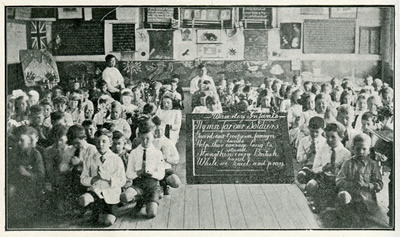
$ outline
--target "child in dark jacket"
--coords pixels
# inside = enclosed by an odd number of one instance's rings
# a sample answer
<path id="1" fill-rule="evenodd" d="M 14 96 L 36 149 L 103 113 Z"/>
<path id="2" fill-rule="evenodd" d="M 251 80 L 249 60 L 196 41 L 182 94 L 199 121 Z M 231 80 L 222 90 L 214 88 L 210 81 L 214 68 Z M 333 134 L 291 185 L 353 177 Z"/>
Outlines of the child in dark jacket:
<path id="1" fill-rule="evenodd" d="M 34 128 L 23 125 L 14 129 L 14 136 L 17 141 L 17 144 L 14 148 L 9 150 L 7 166 L 8 172 L 7 171 L 8 177 L 7 183 L 8 189 L 8 207 L 10 219 L 16 218 L 19 219 L 29 219 L 40 213 L 38 208 L 32 208 L 41 206 L 42 194 L 44 186 L 44 181 L 45 171 L 41 153 L 36 149 L 36 145 L 38 138 L 38 133 Z"/>
<path id="2" fill-rule="evenodd" d="M 353 149 L 354 155 L 349 160 L 345 161 L 336 178 L 336 183 L 339 190 L 338 197 L 339 203 L 345 212 L 352 211 L 353 215 L 349 215 L 358 219 L 361 225 L 365 225 L 365 216 L 371 213 L 376 205 L 376 198 L 375 194 L 384 188 L 379 167 L 377 162 L 371 159 L 370 155 L 371 139 L 367 134 L 362 133 L 355 136 L 353 142 Z M 349 222 L 354 223 L 354 218 Z"/>

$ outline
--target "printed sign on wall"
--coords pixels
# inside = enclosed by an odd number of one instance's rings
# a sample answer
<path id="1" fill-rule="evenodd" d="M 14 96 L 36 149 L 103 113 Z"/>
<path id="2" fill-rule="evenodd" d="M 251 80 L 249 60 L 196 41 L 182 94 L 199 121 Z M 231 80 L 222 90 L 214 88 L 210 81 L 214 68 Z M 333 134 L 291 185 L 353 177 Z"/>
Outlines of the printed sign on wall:
<path id="1" fill-rule="evenodd" d="M 147 9 L 147 22 L 150 23 L 167 23 L 171 21 L 172 18 L 173 20 L 174 14 L 174 8 L 170 7 L 163 8 L 159 7 L 151 7 Z"/>

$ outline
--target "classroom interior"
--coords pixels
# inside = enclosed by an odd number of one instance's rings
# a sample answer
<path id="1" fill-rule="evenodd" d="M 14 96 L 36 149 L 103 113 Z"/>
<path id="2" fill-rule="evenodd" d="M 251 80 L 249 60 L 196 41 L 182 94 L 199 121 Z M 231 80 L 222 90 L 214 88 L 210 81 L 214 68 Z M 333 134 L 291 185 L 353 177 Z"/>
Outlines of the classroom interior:
<path id="1" fill-rule="evenodd" d="M 145 208 L 132 215 L 135 202 L 115 207 L 116 222 L 107 227 L 90 221 L 90 212 L 56 215 L 45 203 L 42 214 L 32 220 L 11 220 L 6 212 L 7 230 L 39 230 L 102 229 L 132 230 L 136 229 L 213 230 L 230 230 L 255 229 L 259 230 L 360 229 L 394 229 L 393 208 L 394 190 L 390 188 L 394 154 L 393 140 L 394 130 L 374 131 L 377 139 L 391 145 L 386 158 L 379 166 L 383 187 L 374 196 L 375 208 L 362 225 L 345 225 L 333 208 L 316 213 L 313 200 L 306 191 L 307 184 L 300 184 L 296 177 L 302 166 L 296 160 L 297 150 L 290 144 L 291 134 L 286 110 L 241 110 L 242 106 L 228 108 L 220 95 L 222 115 L 193 113 L 192 79 L 199 75 L 199 68 L 205 67 L 217 89 L 227 84 L 240 84 L 242 80 L 253 92 L 265 89 L 268 78 L 290 86 L 298 75 L 303 83 L 308 81 L 316 85 L 330 84 L 333 78 L 347 81 L 354 93 L 353 104 L 356 109 L 356 96 L 365 88 L 366 78 L 379 79 L 383 88 L 394 88 L 394 21 L 394 6 L 354 6 L 350 7 L 292 6 L 249 6 L 120 6 L 62 7 L 58 6 L 36 7 L 6 7 L 5 35 L 7 120 L 14 113 L 13 102 L 20 94 L 34 89 L 40 93 L 60 86 L 64 92 L 72 91 L 76 84 L 91 90 L 102 77 L 102 72 L 108 67 L 105 57 L 110 54 L 116 59 L 116 66 L 123 78 L 125 86 L 157 82 L 166 83 L 174 78 L 179 78 L 178 86 L 181 90 L 181 124 L 176 146 L 180 161 L 172 167 L 182 183 L 178 188 L 171 188 L 169 196 L 164 194 L 159 202 L 157 216 L 148 219 Z M 245 151 L 249 161 L 258 161 L 249 168 L 241 155 L 235 160 L 225 157 L 221 151 L 234 143 L 242 146 L 236 152 Z M 259 155 L 256 145 L 262 148 L 267 142 L 278 155 Z M 272 134 L 272 141 L 259 139 L 255 142 L 254 136 Z M 6 123 L 9 134 L 18 125 Z M 236 132 L 245 138 L 228 137 Z M 6 189 L 6 200 L 10 201 L 10 190 Z M 9 158 L 12 151 L 7 151 L 6 166 Z M 219 139 L 218 134 L 229 134 Z M 12 144 L 7 134 L 7 144 Z M 206 155 L 213 157 L 205 160 Z"/>

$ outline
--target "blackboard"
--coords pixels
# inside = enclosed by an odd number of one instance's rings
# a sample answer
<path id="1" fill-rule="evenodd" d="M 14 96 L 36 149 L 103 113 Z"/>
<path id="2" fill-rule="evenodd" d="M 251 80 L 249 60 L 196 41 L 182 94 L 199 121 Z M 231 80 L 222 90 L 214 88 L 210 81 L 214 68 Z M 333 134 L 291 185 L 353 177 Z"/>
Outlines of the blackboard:
<path id="1" fill-rule="evenodd" d="M 130 51 L 134 51 L 135 49 L 135 25 L 133 24 L 113 24 L 113 51 L 117 52 Z"/>
<path id="2" fill-rule="evenodd" d="M 116 8 L 92 8 L 92 20 L 96 21 L 109 20 L 115 20 L 116 18 Z"/>
<path id="3" fill-rule="evenodd" d="M 276 114 L 239 114 L 187 114 L 187 131 L 188 131 L 186 151 L 187 163 L 187 183 L 191 184 L 202 183 L 291 183 L 294 178 L 292 159 L 293 154 L 291 149 L 288 145 L 288 130 L 286 116 L 280 116 Z"/>
<path id="4" fill-rule="evenodd" d="M 41 8 L 34 7 L 31 11 L 31 18 L 34 19 L 41 18 L 39 19 L 48 18 L 56 18 L 56 9 L 54 8 Z"/>
<path id="5" fill-rule="evenodd" d="M 55 55 L 105 55 L 104 42 L 104 22 L 98 22 L 75 20 L 65 20 L 63 21 L 57 21 L 53 23 L 52 34 L 54 37 L 58 34 L 61 39 L 61 44 Z"/>
<path id="6" fill-rule="evenodd" d="M 351 54 L 355 53 L 355 34 L 356 24 L 355 20 L 325 20 L 320 19 L 316 20 L 304 20 L 304 53 L 327 54 Z"/>

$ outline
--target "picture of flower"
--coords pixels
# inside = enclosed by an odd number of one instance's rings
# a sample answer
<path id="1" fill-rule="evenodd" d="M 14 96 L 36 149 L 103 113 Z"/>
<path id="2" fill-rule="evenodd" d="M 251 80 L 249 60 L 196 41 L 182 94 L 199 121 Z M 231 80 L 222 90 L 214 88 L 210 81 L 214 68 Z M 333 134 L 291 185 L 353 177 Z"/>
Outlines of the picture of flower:
<path id="1" fill-rule="evenodd" d="M 130 61 L 128 62 L 124 62 L 123 67 L 123 71 L 129 74 L 132 81 L 133 77 L 133 74 L 137 74 L 143 70 L 141 70 L 141 66 L 142 66 L 140 62 L 136 62 Z"/>

